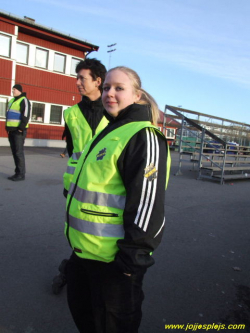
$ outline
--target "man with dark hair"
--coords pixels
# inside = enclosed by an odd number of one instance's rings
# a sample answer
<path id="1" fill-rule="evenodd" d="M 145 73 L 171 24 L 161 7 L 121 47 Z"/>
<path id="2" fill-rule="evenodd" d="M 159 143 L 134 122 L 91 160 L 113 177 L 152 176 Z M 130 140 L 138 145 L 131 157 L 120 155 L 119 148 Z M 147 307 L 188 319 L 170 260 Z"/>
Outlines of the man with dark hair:
<path id="1" fill-rule="evenodd" d="M 82 98 L 81 102 L 69 108 L 64 111 L 65 127 L 65 133 L 69 158 L 67 170 L 64 175 L 64 194 L 66 198 L 69 188 L 78 161 L 87 142 L 91 140 L 93 136 L 104 128 L 108 122 L 103 113 L 104 109 L 101 101 L 102 85 L 104 81 L 106 70 L 105 66 L 98 59 L 86 59 L 79 62 L 76 67 L 77 79 L 76 84 L 80 94 L 81 94 Z"/>
<path id="2" fill-rule="evenodd" d="M 6 129 L 15 164 L 15 174 L 7 179 L 14 181 L 18 181 L 25 180 L 25 165 L 24 146 L 25 138 L 27 133 L 28 123 L 30 115 L 30 102 L 26 97 L 26 93 L 22 91 L 22 86 L 19 84 L 15 84 L 12 89 L 13 97 L 8 104 L 6 116 Z"/>
<path id="3" fill-rule="evenodd" d="M 76 166 L 85 146 L 92 138 L 96 134 L 106 127 L 108 123 L 107 119 L 103 114 L 104 109 L 102 103 L 101 97 L 102 91 L 102 85 L 105 79 L 106 69 L 104 65 L 97 59 L 85 59 L 77 64 L 76 69 L 77 77 L 76 84 L 82 99 L 79 103 L 69 108 L 64 111 L 65 126 L 64 137 L 66 137 L 67 147 L 69 158 L 67 169 L 63 176 L 64 184 L 64 196 L 67 197 L 68 190 L 70 192 L 70 186 Z M 54 294 L 58 294 L 66 283 L 64 271 L 67 263 L 67 259 L 64 259 L 59 267 L 60 274 L 53 279 L 52 289 Z"/>
<path id="4" fill-rule="evenodd" d="M 102 82 L 104 82 L 106 71 L 106 69 L 104 65 L 98 60 L 94 58 L 95 59 L 86 59 L 78 63 L 75 70 L 77 74 L 83 69 L 88 69 L 90 70 L 90 74 L 92 77 L 94 81 L 99 77 L 101 78 Z M 102 91 L 102 86 L 99 86 L 99 90 Z"/>

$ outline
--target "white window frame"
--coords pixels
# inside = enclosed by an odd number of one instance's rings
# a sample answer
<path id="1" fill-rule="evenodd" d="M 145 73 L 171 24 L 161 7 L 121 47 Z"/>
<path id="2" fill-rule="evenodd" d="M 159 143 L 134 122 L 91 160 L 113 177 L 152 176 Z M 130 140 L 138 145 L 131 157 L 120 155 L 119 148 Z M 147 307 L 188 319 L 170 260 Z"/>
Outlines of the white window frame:
<path id="1" fill-rule="evenodd" d="M 0 37 L 1 36 L 5 37 L 9 39 L 9 46 L 8 55 L 2 54 L 0 54 L 0 56 L 8 58 L 12 57 L 11 56 L 11 52 L 12 38 L 10 35 L 8 35 L 0 33 Z"/>
<path id="2" fill-rule="evenodd" d="M 174 139 L 175 137 L 175 129 L 173 128 L 166 128 L 165 135 L 166 138 Z"/>
<path id="3" fill-rule="evenodd" d="M 0 102 L 2 106 L 2 104 L 4 105 L 3 108 L 4 111 L 2 115 L 0 112 L 0 118 L 5 118 L 6 116 L 6 111 L 8 103 L 8 98 L 0 97 Z"/>
<path id="4" fill-rule="evenodd" d="M 53 71 L 54 71 L 58 73 L 63 73 L 63 74 L 65 73 L 66 63 L 66 55 L 56 52 L 55 51 L 54 55 Z M 59 70 L 55 69 L 55 65 L 56 61 L 55 58 L 56 60 L 56 56 L 59 56 L 64 58 L 64 61 L 63 70 Z"/>
<path id="5" fill-rule="evenodd" d="M 36 102 L 32 102 L 31 115 L 31 122 L 40 123 L 45 123 L 45 118 L 46 104 L 44 103 Z M 43 117 L 38 117 L 35 119 L 34 120 L 33 109 L 33 105 L 35 104 L 40 104 L 44 106 L 43 113 Z"/>
<path id="6" fill-rule="evenodd" d="M 46 69 L 48 69 L 49 55 L 49 50 L 43 48 L 37 47 L 36 46 L 35 59 L 35 67 Z M 46 52 L 47 55 L 46 60 L 46 67 L 37 65 L 37 52 L 40 51 Z"/>
<path id="7" fill-rule="evenodd" d="M 18 63 L 27 64 L 28 64 L 29 54 L 29 45 L 21 42 L 17 41 L 16 46 L 16 60 Z M 18 60 L 17 59 L 18 50 L 17 49 L 18 45 L 22 45 L 27 47 L 26 62 L 22 62 Z"/>
<path id="8" fill-rule="evenodd" d="M 80 62 L 82 59 L 77 58 L 73 57 L 71 59 L 70 74 L 71 75 L 77 76 L 76 75 L 75 70 L 76 66 L 75 66 L 73 70 L 72 66 L 73 67 L 72 61 L 73 63 L 73 60 L 77 60 L 75 61 Z M 73 72 L 74 70 L 74 73 L 71 72 Z"/>
<path id="9" fill-rule="evenodd" d="M 61 125 L 62 123 L 62 122 L 63 106 L 54 104 L 51 104 L 50 107 L 50 114 L 49 123 L 52 124 L 57 125 Z M 62 108 L 61 109 L 60 122 L 52 122 L 51 120 L 52 108 L 53 106 L 58 107 Z"/>

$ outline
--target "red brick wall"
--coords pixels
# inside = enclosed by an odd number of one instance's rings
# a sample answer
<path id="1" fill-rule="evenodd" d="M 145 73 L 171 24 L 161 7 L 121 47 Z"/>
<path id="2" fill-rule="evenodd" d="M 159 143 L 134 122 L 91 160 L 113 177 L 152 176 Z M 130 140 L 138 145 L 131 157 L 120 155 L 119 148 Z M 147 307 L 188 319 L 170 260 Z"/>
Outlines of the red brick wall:
<path id="1" fill-rule="evenodd" d="M 14 34 L 15 30 L 15 25 L 13 24 L 8 23 L 1 20 L 1 17 L 0 19 L 0 31 L 5 32 L 11 34 L 15 35 Z"/>
<path id="2" fill-rule="evenodd" d="M 62 135 L 64 128 L 65 127 L 59 126 L 52 126 L 37 124 L 30 124 L 27 133 L 27 138 L 39 139 L 58 140 L 62 140 Z M 7 137 L 7 133 L 5 129 L 5 121 L 0 121 L 0 137 Z"/>
<path id="3" fill-rule="evenodd" d="M 62 45 L 46 40 L 33 36 L 25 34 L 25 33 L 20 32 L 19 31 L 17 40 L 33 44 L 53 50 L 71 55 L 83 59 L 85 56 L 83 52 L 83 51 L 78 50 Z"/>
<path id="4" fill-rule="evenodd" d="M 0 59 L 0 91 L 1 95 L 5 95 L 9 96 L 11 93 L 11 86 L 12 68 L 12 61 L 10 60 Z"/>
<path id="5" fill-rule="evenodd" d="M 43 139 L 56 140 L 62 140 L 62 135 L 64 128 L 65 127 L 57 126 L 49 126 L 38 124 L 30 124 L 27 133 L 27 138 Z"/>
<path id="6" fill-rule="evenodd" d="M 73 77 L 69 77 L 54 73 L 47 72 L 42 70 L 31 68 L 24 66 L 16 65 L 16 83 L 20 83 L 23 87 L 23 89 L 27 94 L 28 99 L 38 101 L 57 104 L 66 105 L 73 105 L 80 101 L 80 96 L 78 91 L 76 87 L 76 79 Z"/>

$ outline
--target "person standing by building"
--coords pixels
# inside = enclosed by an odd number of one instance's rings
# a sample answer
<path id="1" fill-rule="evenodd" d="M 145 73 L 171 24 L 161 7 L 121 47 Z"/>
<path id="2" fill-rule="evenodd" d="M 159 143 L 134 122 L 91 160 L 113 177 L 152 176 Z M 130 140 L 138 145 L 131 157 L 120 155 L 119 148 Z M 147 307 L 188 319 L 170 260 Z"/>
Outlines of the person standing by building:
<path id="1" fill-rule="evenodd" d="M 12 89 L 13 97 L 8 104 L 6 116 L 6 130 L 8 134 L 8 137 L 14 160 L 15 166 L 15 175 L 8 177 L 9 180 L 16 181 L 20 181 L 25 180 L 25 167 L 24 144 L 27 132 L 28 124 L 30 116 L 30 102 L 27 98 L 25 92 L 22 92 L 22 86 L 19 84 L 15 84 Z"/>
<path id="2" fill-rule="evenodd" d="M 110 122 L 108 126 L 87 144 L 76 168 L 67 198 L 66 212 L 65 235 L 73 252 L 66 268 L 68 305 L 79 332 L 90 333 L 138 333 L 142 315 L 141 307 L 144 296 L 142 285 L 147 268 L 154 264 L 152 253 L 161 242 L 165 223 L 165 192 L 168 181 L 171 161 L 166 137 L 157 129 L 158 107 L 154 100 L 141 86 L 141 82 L 137 73 L 126 67 L 116 67 L 107 72 L 103 87 L 102 101 L 106 111 L 105 115 Z"/>
<path id="3" fill-rule="evenodd" d="M 104 109 L 101 98 L 102 88 L 106 72 L 105 66 L 98 59 L 86 59 L 79 62 L 76 68 L 77 79 L 76 84 L 82 99 L 79 103 L 65 110 L 64 113 L 65 124 L 64 137 L 66 138 L 67 150 L 69 158 L 67 169 L 63 176 L 64 184 L 64 196 L 66 197 L 79 159 L 86 144 L 91 140 L 94 135 L 98 133 L 107 126 L 108 122 L 107 118 L 103 115 Z M 67 259 L 64 259 L 61 263 L 59 267 L 60 274 L 54 277 L 52 285 L 52 290 L 54 294 L 58 294 L 66 283 L 65 270 L 67 263 Z"/>
<path id="4" fill-rule="evenodd" d="M 103 114 L 104 109 L 101 101 L 102 85 L 104 81 L 106 70 L 105 66 L 97 59 L 84 59 L 86 60 L 80 61 L 76 67 L 77 79 L 76 84 L 80 94 L 81 94 L 82 98 L 81 102 L 69 108 L 64 111 L 65 127 L 65 133 L 69 158 L 67 169 L 63 177 L 64 179 L 64 195 L 66 196 L 78 161 L 85 146 L 92 138 L 97 133 L 107 126 L 108 122 L 106 118 Z"/>

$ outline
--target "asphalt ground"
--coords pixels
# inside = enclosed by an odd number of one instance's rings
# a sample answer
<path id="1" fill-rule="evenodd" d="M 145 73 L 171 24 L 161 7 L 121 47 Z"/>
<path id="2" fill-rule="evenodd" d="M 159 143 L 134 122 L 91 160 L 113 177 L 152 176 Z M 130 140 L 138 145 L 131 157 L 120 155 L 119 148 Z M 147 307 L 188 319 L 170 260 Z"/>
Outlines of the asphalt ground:
<path id="1" fill-rule="evenodd" d="M 213 182 L 196 180 L 197 172 L 192 171 L 192 164 L 182 165 L 183 176 L 174 176 L 178 168 L 178 153 L 174 152 L 172 156 L 172 170 L 166 197 L 166 224 L 164 236 L 161 244 L 154 254 L 156 264 L 149 269 L 145 277 L 144 284 L 145 300 L 143 304 L 143 319 L 139 333 L 181 332 L 186 331 L 195 332 L 250 332 L 250 217 L 250 180 L 230 182 L 223 185 Z M 0 147 L 0 308 L 0 333 L 77 333 L 67 305 L 65 287 L 59 295 L 53 295 L 51 287 L 53 277 L 58 274 L 58 267 L 62 259 L 69 257 L 71 251 L 63 234 L 65 209 L 65 200 L 62 194 L 63 187 L 62 176 L 66 168 L 67 159 L 59 156 L 63 149 L 25 147 L 27 172 L 25 181 L 13 182 L 6 178 L 13 174 L 14 164 L 9 147 Z M 173 324 L 184 325 L 183 329 L 171 329 L 164 326 Z M 245 330 L 240 328 L 228 329 L 229 324 L 234 325 L 245 324 Z M 198 330 L 198 325 L 213 325 L 211 329 L 206 326 Z M 226 326 L 214 326 L 220 323 Z"/>

